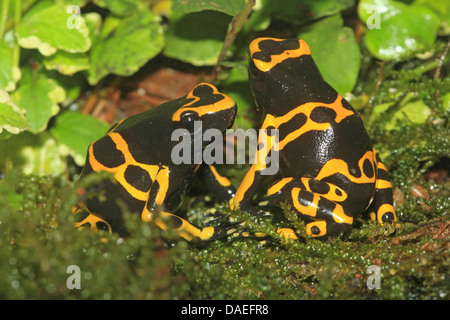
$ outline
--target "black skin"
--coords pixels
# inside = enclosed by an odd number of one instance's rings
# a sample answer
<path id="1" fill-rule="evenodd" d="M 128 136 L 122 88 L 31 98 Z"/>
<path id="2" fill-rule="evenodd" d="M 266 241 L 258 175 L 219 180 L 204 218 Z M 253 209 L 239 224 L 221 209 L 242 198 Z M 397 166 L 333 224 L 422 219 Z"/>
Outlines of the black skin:
<path id="1" fill-rule="evenodd" d="M 171 153 L 174 146 L 181 142 L 170 139 L 175 129 L 184 129 L 193 140 L 195 130 L 194 121 L 202 121 L 202 133 L 209 129 L 218 129 L 223 133 L 232 126 L 237 109 L 233 100 L 218 92 L 212 85 L 200 84 L 187 96 L 168 102 L 148 111 L 127 118 L 112 127 L 107 134 L 92 144 L 93 156 L 88 153 L 86 163 L 80 178 L 100 170 L 95 168 L 95 161 L 109 168 L 127 167 L 123 176 L 128 184 L 141 191 L 148 193 L 148 198 L 139 199 L 139 194 L 129 190 L 115 179 L 102 181 L 87 192 L 103 196 L 87 197 L 82 205 L 86 209 L 109 224 L 112 232 L 116 232 L 123 236 L 129 235 L 123 220 L 121 202 L 125 204 L 129 212 L 142 213 L 146 210 L 150 213 L 166 212 L 170 219 L 169 226 L 180 231 L 187 240 L 195 242 L 214 239 L 228 235 L 227 227 L 214 229 L 214 234 L 200 239 L 189 232 L 199 233 L 202 229 L 173 214 L 180 205 L 194 175 L 199 172 L 203 181 L 211 191 L 217 193 L 220 200 L 229 201 L 234 195 L 235 189 L 231 186 L 221 185 L 207 165 L 194 163 L 176 164 L 172 161 Z M 129 155 L 125 155 L 113 140 L 113 136 L 123 139 L 127 144 Z M 214 104 L 220 107 L 212 112 L 201 114 L 200 108 Z M 174 115 L 181 109 L 186 110 L 179 115 L 179 119 L 174 119 Z M 137 163 L 148 166 L 144 168 L 129 161 L 130 156 Z M 152 177 L 145 169 L 149 166 L 155 172 Z M 165 229 L 167 221 L 159 221 L 158 225 Z M 159 173 L 164 173 L 168 178 L 161 177 Z M 203 142 L 203 148 L 210 142 Z"/>
<path id="2" fill-rule="evenodd" d="M 326 228 L 312 223 L 306 231 L 314 236 L 340 233 L 350 228 L 352 217 L 365 211 L 376 194 L 383 194 L 383 198 L 376 201 L 378 207 L 385 203 L 392 204 L 392 190 L 387 188 L 379 192 L 375 187 L 376 176 L 380 174 L 373 147 L 362 120 L 350 104 L 337 93 L 322 77 L 309 52 L 309 47 L 297 39 L 282 40 L 268 38 L 256 40 L 258 46 L 251 46 L 249 69 L 250 84 L 257 107 L 261 114 L 263 129 L 273 128 L 272 123 L 276 123 L 279 135 L 280 146 L 284 143 L 279 152 L 279 177 L 294 179 L 269 196 L 270 201 L 276 205 L 285 202 L 296 208 L 307 207 L 317 206 L 314 215 L 298 211 L 308 221 L 325 220 Z M 240 209 L 259 215 L 261 214 L 250 202 L 263 183 L 264 175 L 255 167 L 250 170 L 237 192 L 235 202 Z M 330 201 L 327 192 L 336 187 L 340 189 L 335 192 L 348 195 L 343 201 Z M 337 171 L 326 175 L 321 170 L 332 163 L 339 164 Z M 392 207 L 392 212 L 388 212 L 385 220 L 396 220 Z M 346 223 L 338 223 L 332 218 L 337 214 L 344 219 Z M 301 190 L 296 200 L 291 195 L 294 189 Z M 276 59 L 286 54 L 287 49 L 291 51 L 286 59 Z M 275 61 L 269 68 L 260 62 L 270 63 Z M 301 179 L 308 179 L 308 187 Z M 296 52 L 302 52 L 298 56 L 292 57 Z M 364 181 L 357 178 L 368 177 Z M 298 133 L 295 139 L 289 138 Z M 322 124 L 326 129 L 319 129 Z M 364 160 L 369 154 L 371 158 Z"/>

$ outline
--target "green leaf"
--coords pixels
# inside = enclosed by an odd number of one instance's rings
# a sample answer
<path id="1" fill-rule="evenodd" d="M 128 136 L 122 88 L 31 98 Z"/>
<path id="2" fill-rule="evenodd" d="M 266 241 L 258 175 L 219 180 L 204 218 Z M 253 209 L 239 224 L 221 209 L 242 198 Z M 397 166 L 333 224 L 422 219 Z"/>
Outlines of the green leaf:
<path id="1" fill-rule="evenodd" d="M 417 94 L 413 93 L 408 93 L 398 108 L 390 117 L 385 123 L 384 128 L 389 131 L 392 130 L 399 130 L 398 122 L 403 122 L 410 123 L 418 125 L 424 124 L 427 120 L 431 114 L 430 108 L 426 105 L 422 99 L 417 98 Z M 369 124 L 379 121 L 384 117 L 386 117 L 386 111 L 395 103 L 386 103 L 378 105 L 373 107 L 373 111 L 371 116 L 369 120 Z"/>
<path id="2" fill-rule="evenodd" d="M 8 189 L 6 199 L 7 197 L 7 203 L 10 208 L 14 210 L 20 210 L 24 207 L 22 205 L 24 202 L 24 195 L 20 193 L 14 192 L 16 191 L 12 189 Z"/>
<path id="3" fill-rule="evenodd" d="M 442 109 L 450 112 L 450 92 L 449 92 L 445 94 L 442 99 Z"/>
<path id="4" fill-rule="evenodd" d="M 372 55 L 381 60 L 399 60 L 408 58 L 417 53 L 420 53 L 430 48 L 435 41 L 440 22 L 438 16 L 430 9 L 423 5 L 413 3 L 409 5 L 401 2 L 389 0 L 363 0 L 359 2 L 358 13 L 360 18 L 368 27 L 365 38 L 365 44 Z"/>
<path id="5" fill-rule="evenodd" d="M 11 161 L 13 166 L 25 174 L 50 175 L 57 175 L 62 173 L 67 167 L 67 162 L 65 158 L 60 155 L 56 141 L 51 136 L 47 131 L 37 135 L 26 132 L 21 133 L 21 134 L 13 136 L 9 139 L 5 140 L 0 140 L 0 150 L 6 150 L 5 153 L 0 154 L 0 160 L 3 164 L 7 157 Z"/>
<path id="6" fill-rule="evenodd" d="M 166 46 L 163 52 L 166 56 L 190 63 L 196 66 L 216 65 L 216 63 L 225 38 L 231 17 L 223 13 L 212 11 L 203 11 L 203 12 L 184 14 L 177 12 L 173 12 L 170 18 L 169 27 L 166 33 Z"/>
<path id="7" fill-rule="evenodd" d="M 287 22 L 295 24 L 305 24 L 306 22 L 335 14 L 354 5 L 355 1 L 353 0 L 307 0 L 283 1 L 281 5 L 280 0 L 261 0 L 261 8 L 258 15 L 264 15 L 272 17 L 270 18 L 280 19 Z"/>
<path id="8" fill-rule="evenodd" d="M 137 11 L 138 7 L 140 1 L 132 0 L 95 0 L 94 2 L 99 6 L 101 7 L 109 10 L 116 15 L 121 16 L 126 16 L 131 14 Z"/>
<path id="9" fill-rule="evenodd" d="M 64 146 L 63 153 L 68 154 L 72 156 L 76 164 L 80 166 L 84 165 L 87 148 L 91 143 L 105 134 L 109 127 L 107 123 L 101 121 L 89 115 L 75 112 L 65 112 L 55 118 L 55 125 L 49 130 L 53 135 L 61 146 Z"/>
<path id="10" fill-rule="evenodd" d="M 56 70 L 61 73 L 65 75 L 72 75 L 77 72 L 89 69 L 89 64 L 88 57 L 83 53 L 70 53 L 63 51 L 58 51 L 53 55 L 49 57 L 45 57 L 43 61 L 44 66 L 48 70 Z"/>
<path id="11" fill-rule="evenodd" d="M 353 33 L 351 29 L 343 26 L 343 20 L 340 15 L 336 15 L 321 20 L 301 30 L 298 36 L 308 43 L 311 49 L 311 54 L 325 80 L 342 95 L 351 91 L 355 85 L 358 75 L 360 66 L 360 52 Z"/>
<path id="12" fill-rule="evenodd" d="M 225 62 L 223 66 L 231 67 L 229 74 L 220 84 L 221 91 L 230 96 L 236 103 L 238 110 L 234 123 L 233 128 L 240 128 L 244 130 L 253 128 L 259 120 L 259 114 L 257 114 L 252 93 L 251 92 L 248 82 L 248 63 L 247 60 L 243 63 L 231 62 Z"/>
<path id="13" fill-rule="evenodd" d="M 48 77 L 51 77 L 59 86 L 64 88 L 66 95 L 66 99 L 60 104 L 64 107 L 68 106 L 77 100 L 81 92 L 86 92 L 88 84 L 87 83 L 85 77 L 82 73 L 77 73 L 71 76 L 66 76 L 58 72 L 51 72 L 51 71 L 47 73 Z"/>
<path id="14" fill-rule="evenodd" d="M 64 101 L 66 95 L 64 89 L 56 84 L 54 80 L 42 78 L 33 83 L 27 83 L 19 87 L 11 96 L 12 100 L 22 109 L 26 112 L 25 116 L 29 124 L 29 130 L 34 133 L 44 131 L 50 118 L 59 112 L 59 108 L 58 104 Z"/>
<path id="15" fill-rule="evenodd" d="M 245 0 L 216 0 L 212 1 L 200 0 L 172 0 L 172 10 L 179 11 L 184 13 L 201 12 L 199 11 L 210 10 L 219 11 L 229 15 L 234 16 L 238 14 L 243 8 L 246 2 Z"/>
<path id="16" fill-rule="evenodd" d="M 7 43 L 1 41 L 0 46 L 0 87 L 8 91 L 14 91 L 16 88 L 16 84 L 19 80 L 21 76 L 20 68 L 14 67 L 12 56 L 13 49 L 9 47 Z"/>
<path id="17" fill-rule="evenodd" d="M 85 52 L 90 48 L 91 44 L 88 28 L 86 26 L 84 19 L 81 15 L 67 13 L 68 8 L 63 5 L 50 5 L 52 6 L 41 7 L 34 10 L 31 14 L 25 15 L 23 19 L 16 27 L 16 33 L 18 40 L 19 46 L 29 49 L 38 49 L 42 55 L 47 56 L 54 54 L 59 49 L 72 53 L 79 52 Z"/>
<path id="18" fill-rule="evenodd" d="M 90 52 L 91 67 L 88 71 L 88 82 L 93 85 L 105 76 L 109 74 L 115 74 L 123 76 L 128 76 L 133 74 L 142 66 L 161 51 L 164 46 L 164 37 L 163 30 L 160 24 L 160 18 L 149 11 L 144 12 L 139 12 L 134 15 L 120 21 L 120 23 L 103 39 L 94 44 Z M 104 23 L 107 24 L 108 17 Z"/>
<path id="19" fill-rule="evenodd" d="M 22 111 L 12 102 L 11 103 L 9 95 L 5 90 L 0 89 L 0 134 L 4 129 L 11 133 L 16 134 L 28 128 L 28 123 Z"/>
<path id="20" fill-rule="evenodd" d="M 433 11 L 439 18 L 440 22 L 440 27 L 438 31 L 438 36 L 445 36 L 450 35 L 450 2 L 447 0 L 436 0 L 432 1 L 426 0 L 415 0 L 413 5 L 419 5 L 424 6 L 429 9 Z"/>

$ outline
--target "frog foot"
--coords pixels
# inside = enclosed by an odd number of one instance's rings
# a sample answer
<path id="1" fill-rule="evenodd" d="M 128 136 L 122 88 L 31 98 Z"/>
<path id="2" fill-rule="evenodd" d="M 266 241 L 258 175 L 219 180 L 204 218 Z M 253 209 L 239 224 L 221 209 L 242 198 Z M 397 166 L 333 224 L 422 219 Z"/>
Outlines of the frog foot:
<path id="1" fill-rule="evenodd" d="M 322 237 L 328 235 L 338 234 L 350 229 L 351 225 L 343 223 L 343 224 L 334 223 L 330 223 L 325 220 L 319 220 L 307 224 L 306 227 L 306 232 L 309 236 L 314 237 Z"/>
<path id="2" fill-rule="evenodd" d="M 317 181 L 313 183 L 325 185 L 328 187 L 322 189 L 326 190 L 326 194 L 314 193 L 310 187 L 311 179 L 284 178 L 276 183 L 268 190 L 269 201 L 274 204 L 287 203 L 300 217 L 314 221 L 306 224 L 306 233 L 311 236 L 317 237 L 339 233 L 349 229 L 353 223 L 353 219 L 338 201 L 340 197 L 345 196 L 344 193 L 335 186 L 328 183 Z M 339 190 L 338 194 L 335 190 Z M 286 233 L 283 230 L 282 234 Z"/>
<path id="3" fill-rule="evenodd" d="M 277 232 L 281 237 L 286 239 L 289 240 L 297 240 L 298 238 L 298 237 L 294 231 L 293 229 L 287 228 L 281 228 L 277 230 Z"/>

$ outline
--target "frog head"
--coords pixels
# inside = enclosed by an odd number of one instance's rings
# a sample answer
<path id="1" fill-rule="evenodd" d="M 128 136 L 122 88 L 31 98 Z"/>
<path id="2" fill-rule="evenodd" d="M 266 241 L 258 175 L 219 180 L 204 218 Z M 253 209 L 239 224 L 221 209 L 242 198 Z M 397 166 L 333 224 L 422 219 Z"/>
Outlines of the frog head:
<path id="1" fill-rule="evenodd" d="M 177 141 L 181 138 L 187 143 L 204 148 L 211 143 L 211 135 L 215 140 L 221 139 L 226 130 L 230 128 L 233 124 L 237 110 L 236 103 L 228 96 L 219 92 L 215 86 L 205 83 L 200 83 L 182 99 L 183 103 L 172 115 L 172 123 L 176 129 L 172 134 L 172 141 Z"/>
<path id="2" fill-rule="evenodd" d="M 284 114 L 294 107 L 304 103 L 313 101 L 315 97 L 319 98 L 326 96 L 326 92 L 333 90 L 323 79 L 316 65 L 311 57 L 310 49 L 307 43 L 303 40 L 294 38 L 290 39 L 264 38 L 257 38 L 250 43 L 249 50 L 249 77 L 252 91 L 254 95 L 257 107 L 262 113 L 264 118 L 265 114 L 279 115 Z"/>

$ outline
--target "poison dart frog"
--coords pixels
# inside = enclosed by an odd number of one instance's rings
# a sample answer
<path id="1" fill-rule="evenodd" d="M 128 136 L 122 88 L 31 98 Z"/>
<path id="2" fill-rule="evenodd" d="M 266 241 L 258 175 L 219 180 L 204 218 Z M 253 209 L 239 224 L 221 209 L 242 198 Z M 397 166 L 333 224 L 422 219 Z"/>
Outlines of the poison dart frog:
<path id="1" fill-rule="evenodd" d="M 397 221 L 393 205 L 393 195 L 388 173 L 377 152 L 372 145 L 362 120 L 350 104 L 323 79 L 312 57 L 308 44 L 304 40 L 294 39 L 257 38 L 249 45 L 249 76 L 251 89 L 262 118 L 262 124 L 258 140 L 255 161 L 246 174 L 237 191 L 234 200 L 234 207 L 259 215 L 259 210 L 252 206 L 251 201 L 262 184 L 269 154 L 274 159 L 273 152 L 278 154 L 279 163 L 278 174 L 282 177 L 266 190 L 270 202 L 278 206 L 283 202 L 287 204 L 306 221 L 306 234 L 314 237 L 337 234 L 349 229 L 353 222 L 353 217 L 364 212 L 373 212 L 372 218 L 382 223 Z M 282 228 L 276 231 L 285 238 L 298 238 L 293 229 Z"/>
<path id="2" fill-rule="evenodd" d="M 194 174 L 200 175 L 203 181 L 221 200 L 228 201 L 234 196 L 235 190 L 228 179 L 219 175 L 217 171 L 212 165 L 200 164 L 190 161 L 186 163 L 175 164 L 172 158 L 172 149 L 179 141 L 172 141 L 172 134 L 177 129 L 183 129 L 184 134 L 191 137 L 212 128 L 219 130 L 223 133 L 232 126 L 237 109 L 234 101 L 211 84 L 201 83 L 185 96 L 139 114 L 128 117 L 112 126 L 105 135 L 91 144 L 88 148 L 86 163 L 80 175 L 80 180 L 93 172 L 105 171 L 113 174 L 113 179 L 102 179 L 99 184 L 91 188 L 95 197 L 86 197 L 79 204 L 79 212 L 85 212 L 86 218 L 76 225 L 96 229 L 102 227 L 125 237 L 129 233 L 124 224 L 122 209 L 118 200 L 127 206 L 128 211 L 140 214 L 143 221 L 153 221 L 164 230 L 170 228 L 174 230 L 183 238 L 192 242 L 208 241 L 223 237 L 234 231 L 229 227 L 199 227 L 174 214 L 180 204 L 182 199 Z M 202 142 L 202 148 L 211 142 Z M 202 126 L 194 125 L 200 121 Z M 193 154 L 195 148 L 190 148 Z"/>

